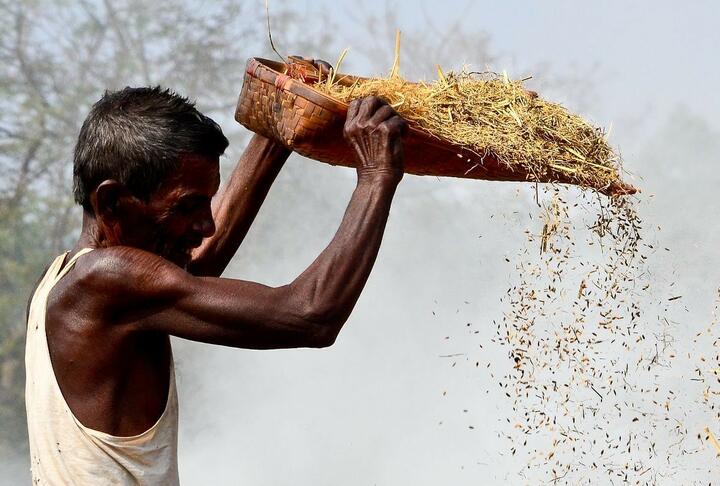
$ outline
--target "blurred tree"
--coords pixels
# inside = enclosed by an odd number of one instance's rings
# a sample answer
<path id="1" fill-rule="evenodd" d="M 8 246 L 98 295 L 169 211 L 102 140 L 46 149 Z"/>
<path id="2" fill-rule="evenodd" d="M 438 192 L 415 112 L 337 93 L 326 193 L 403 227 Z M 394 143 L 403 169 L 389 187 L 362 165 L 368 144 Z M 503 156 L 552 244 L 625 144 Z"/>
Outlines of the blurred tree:
<path id="1" fill-rule="evenodd" d="M 49 260 L 69 246 L 81 220 L 71 197 L 72 151 L 80 126 L 90 106 L 106 90 L 132 85 L 164 85 L 196 99 L 199 109 L 221 121 L 231 119 L 244 74 L 244 63 L 250 55 L 270 55 L 263 4 L 226 0 L 200 5 L 189 0 L 175 2 L 171 5 L 140 0 L 0 0 L 0 15 L 5 26 L 0 32 L 0 171 L 0 301 L 0 456 L 7 457 L 11 453 L 24 454 L 27 448 L 23 393 L 24 373 L 23 358 L 26 302 L 31 288 Z M 282 32 L 282 38 L 298 52 L 315 54 L 314 47 L 327 45 L 331 29 L 317 16 L 317 32 L 309 30 L 290 3 L 272 2 L 272 26 Z M 231 140 L 243 137 L 239 129 L 230 134 Z"/>
<path id="2" fill-rule="evenodd" d="M 422 17 L 422 21 L 408 25 L 404 17 L 403 7 L 398 2 L 387 0 L 382 10 L 361 6 L 348 12 L 349 18 L 366 28 L 359 31 L 361 38 L 353 39 L 351 53 L 355 51 L 367 58 L 376 74 L 387 74 L 391 69 L 394 57 L 395 39 L 396 30 L 402 27 L 401 52 L 401 75 L 409 80 L 424 79 L 432 80 L 437 78 L 436 65 L 440 64 L 443 70 L 459 69 L 467 62 L 473 69 L 480 70 L 490 69 L 497 58 L 491 51 L 491 41 L 489 35 L 482 29 L 468 30 L 464 24 L 465 18 L 459 15 L 447 25 L 440 26 L 428 10 L 425 2 L 419 2 L 413 7 L 418 11 L 414 14 Z"/>

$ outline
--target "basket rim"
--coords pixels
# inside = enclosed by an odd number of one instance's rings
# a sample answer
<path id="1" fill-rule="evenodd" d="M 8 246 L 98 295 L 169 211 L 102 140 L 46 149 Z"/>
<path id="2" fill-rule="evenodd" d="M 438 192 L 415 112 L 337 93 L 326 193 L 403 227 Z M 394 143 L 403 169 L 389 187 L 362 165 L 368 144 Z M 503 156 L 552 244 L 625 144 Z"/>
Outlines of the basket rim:
<path id="1" fill-rule="evenodd" d="M 283 90 L 302 97 L 324 108 L 339 114 L 344 114 L 347 110 L 348 104 L 334 98 L 299 80 L 292 78 L 286 74 L 288 65 L 282 62 L 256 57 L 248 59 L 246 73 L 266 83 L 271 84 Z M 339 77 L 355 79 L 363 79 L 355 76 L 343 74 L 338 74 Z"/>
<path id="2" fill-rule="evenodd" d="M 339 115 L 346 115 L 349 104 L 336 99 L 301 81 L 290 77 L 286 73 L 288 67 L 286 63 L 258 57 L 249 58 L 247 63 L 246 74 L 267 84 L 273 85 L 277 88 L 303 98 L 332 112 Z M 418 127 L 408 125 L 408 133 L 412 133 L 414 136 L 423 138 L 425 142 L 451 152 L 456 151 L 474 153 L 470 148 L 450 143 L 452 150 L 447 146 L 448 142 L 444 142 L 438 137 Z M 340 73 L 338 77 L 352 81 L 361 80 L 369 78 Z"/>

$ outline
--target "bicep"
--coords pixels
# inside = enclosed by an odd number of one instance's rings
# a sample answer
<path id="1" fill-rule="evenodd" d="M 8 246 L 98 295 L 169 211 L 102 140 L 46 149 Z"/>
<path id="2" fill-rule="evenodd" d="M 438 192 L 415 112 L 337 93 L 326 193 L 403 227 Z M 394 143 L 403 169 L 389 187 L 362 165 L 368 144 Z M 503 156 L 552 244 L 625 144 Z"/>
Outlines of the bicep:
<path id="1" fill-rule="evenodd" d="M 260 349 L 306 347 L 322 345 L 325 327 L 308 318 L 303 303 L 289 286 L 271 287 L 248 281 L 207 277 L 195 277 L 185 273 L 172 284 L 176 289 L 169 293 L 174 297 L 170 299 L 159 296 L 151 306 L 151 311 L 137 324 L 139 329 L 157 331 L 195 341 L 236 347 Z"/>
<path id="2" fill-rule="evenodd" d="M 106 309 L 106 315 L 111 316 L 116 325 L 125 326 L 131 332 L 160 332 L 191 340 L 228 346 L 259 349 L 325 346 L 332 337 L 333 328 L 309 312 L 302 292 L 296 291 L 292 286 L 270 287 L 254 282 L 211 277 L 196 277 L 162 258 L 140 250 L 126 248 L 113 251 L 114 257 L 103 261 L 95 273 L 101 281 L 95 284 L 105 296 L 113 295 L 114 304 Z"/>

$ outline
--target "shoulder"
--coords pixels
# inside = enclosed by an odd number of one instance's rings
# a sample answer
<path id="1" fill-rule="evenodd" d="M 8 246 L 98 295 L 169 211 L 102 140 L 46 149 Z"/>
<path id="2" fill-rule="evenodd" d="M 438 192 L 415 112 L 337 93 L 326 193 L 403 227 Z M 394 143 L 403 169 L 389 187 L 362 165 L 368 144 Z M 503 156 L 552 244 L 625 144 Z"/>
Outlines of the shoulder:
<path id="1" fill-rule="evenodd" d="M 78 290 L 102 294 L 111 301 L 115 298 L 122 298 L 126 304 L 132 303 L 132 299 L 141 299 L 158 297 L 164 294 L 173 293 L 174 289 L 182 288 L 183 282 L 191 276 L 182 269 L 164 258 L 149 252 L 131 247 L 117 246 L 92 251 L 83 256 L 75 263 L 73 284 L 78 286 Z"/>

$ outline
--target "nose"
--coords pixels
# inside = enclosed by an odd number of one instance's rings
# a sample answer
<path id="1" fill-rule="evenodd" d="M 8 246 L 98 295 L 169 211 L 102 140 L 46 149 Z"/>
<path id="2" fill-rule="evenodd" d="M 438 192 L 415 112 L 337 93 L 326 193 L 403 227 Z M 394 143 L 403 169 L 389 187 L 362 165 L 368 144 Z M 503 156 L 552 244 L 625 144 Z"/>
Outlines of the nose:
<path id="1" fill-rule="evenodd" d="M 209 212 L 201 218 L 197 220 L 194 225 L 193 230 L 199 234 L 206 238 L 213 236 L 216 230 L 216 227 L 211 213 Z"/>

